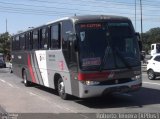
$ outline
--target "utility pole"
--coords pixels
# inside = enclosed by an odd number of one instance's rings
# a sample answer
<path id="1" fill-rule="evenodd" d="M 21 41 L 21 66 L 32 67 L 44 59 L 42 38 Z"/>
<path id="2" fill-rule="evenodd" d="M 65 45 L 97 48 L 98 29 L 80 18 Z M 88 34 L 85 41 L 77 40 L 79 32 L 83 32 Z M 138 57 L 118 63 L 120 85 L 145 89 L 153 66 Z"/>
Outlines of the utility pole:
<path id="1" fill-rule="evenodd" d="M 141 37 L 142 39 L 143 28 L 143 24 L 142 19 L 143 21 L 142 14 L 142 0 L 140 0 L 140 6 L 141 18 Z"/>
<path id="2" fill-rule="evenodd" d="M 7 24 L 8 26 L 7 21 L 7 17 L 6 20 L 6 34 L 8 31 L 7 26 L 8 28 Z"/>
<path id="3" fill-rule="evenodd" d="M 136 14 L 137 8 L 136 3 L 137 5 L 136 0 L 135 1 L 135 31 L 136 29 Z"/>

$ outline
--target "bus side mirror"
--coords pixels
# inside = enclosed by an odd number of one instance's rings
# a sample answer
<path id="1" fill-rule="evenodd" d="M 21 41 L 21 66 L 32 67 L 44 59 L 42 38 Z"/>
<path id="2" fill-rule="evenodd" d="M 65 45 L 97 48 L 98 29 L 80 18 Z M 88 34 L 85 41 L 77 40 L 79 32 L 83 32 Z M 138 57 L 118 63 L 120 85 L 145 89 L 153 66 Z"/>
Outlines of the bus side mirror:
<path id="1" fill-rule="evenodd" d="M 141 38 L 139 32 L 136 32 L 135 35 L 139 41 Z"/>
<path id="2" fill-rule="evenodd" d="M 75 34 L 71 36 L 72 38 L 73 46 L 76 52 L 78 51 L 78 47 L 77 38 L 76 34 Z"/>
<path id="3" fill-rule="evenodd" d="M 140 51 L 142 51 L 142 43 L 140 35 L 137 31 L 135 34 L 138 40 L 138 43 Z"/>
<path id="4" fill-rule="evenodd" d="M 68 32 L 70 33 L 66 33 L 69 34 L 68 40 L 71 42 L 72 42 L 73 46 L 76 52 L 77 50 L 78 52 L 78 48 L 77 37 L 75 33 Z"/>
<path id="5" fill-rule="evenodd" d="M 142 41 L 139 40 L 138 42 L 140 51 L 142 51 Z"/>

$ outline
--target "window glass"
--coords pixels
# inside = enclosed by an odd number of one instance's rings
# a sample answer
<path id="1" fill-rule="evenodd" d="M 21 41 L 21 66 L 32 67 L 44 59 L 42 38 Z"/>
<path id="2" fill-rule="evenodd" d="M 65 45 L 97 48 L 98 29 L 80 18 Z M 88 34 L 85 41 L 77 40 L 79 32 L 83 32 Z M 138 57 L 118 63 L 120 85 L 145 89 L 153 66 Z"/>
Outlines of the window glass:
<path id="1" fill-rule="evenodd" d="M 48 29 L 47 28 L 43 28 L 43 30 L 42 28 L 40 32 L 41 32 L 40 46 L 41 49 L 47 49 L 48 47 Z"/>
<path id="2" fill-rule="evenodd" d="M 34 30 L 36 31 L 33 31 L 33 49 L 38 49 L 38 30 Z"/>
<path id="3" fill-rule="evenodd" d="M 69 45 L 68 36 L 69 36 L 69 32 L 72 33 L 73 31 L 73 26 L 71 21 L 64 21 L 62 25 L 63 29 L 62 34 L 62 43 L 63 49 L 68 49 Z"/>
<path id="4" fill-rule="evenodd" d="M 59 25 L 57 24 L 58 25 L 53 25 L 51 28 L 51 48 L 55 49 L 59 49 L 60 47 L 60 35 L 59 30 L 60 32 L 59 27 Z"/>
<path id="5" fill-rule="evenodd" d="M 12 40 L 12 50 L 15 50 L 15 37 L 13 37 Z"/>
<path id="6" fill-rule="evenodd" d="M 32 32 L 30 32 L 29 35 L 29 48 L 30 50 L 33 49 L 33 43 Z"/>
<path id="7" fill-rule="evenodd" d="M 25 36 L 26 35 L 22 34 L 20 36 L 20 50 L 24 50 L 25 48 Z"/>
<path id="8" fill-rule="evenodd" d="M 112 22 L 92 22 L 76 24 L 76 31 L 78 39 L 78 47 L 80 63 L 80 68 L 83 70 L 94 70 L 103 69 L 107 70 L 110 69 L 123 68 L 127 67 L 128 68 L 132 66 L 139 66 L 140 64 L 140 60 L 137 40 L 134 34 L 134 32 L 130 23 L 131 22 L 121 21 L 116 21 Z"/>
<path id="9" fill-rule="evenodd" d="M 156 44 L 156 53 L 160 53 L 160 44 Z"/>
<path id="10" fill-rule="evenodd" d="M 153 59 L 156 61 L 160 62 L 160 56 L 157 56 Z"/>
<path id="11" fill-rule="evenodd" d="M 25 47 L 28 51 L 29 49 L 29 37 L 30 37 L 29 33 L 26 33 L 25 36 L 25 40 L 26 38 L 25 43 Z"/>
<path id="12" fill-rule="evenodd" d="M 19 36 L 16 36 L 15 41 L 15 50 L 19 50 Z"/>

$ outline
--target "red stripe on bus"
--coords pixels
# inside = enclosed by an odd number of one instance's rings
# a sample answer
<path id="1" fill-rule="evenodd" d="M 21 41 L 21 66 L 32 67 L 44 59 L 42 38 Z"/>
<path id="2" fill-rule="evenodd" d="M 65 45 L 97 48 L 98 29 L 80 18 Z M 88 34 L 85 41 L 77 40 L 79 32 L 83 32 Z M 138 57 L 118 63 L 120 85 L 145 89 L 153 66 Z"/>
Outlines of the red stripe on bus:
<path id="1" fill-rule="evenodd" d="M 33 82 L 36 83 L 36 81 L 33 71 L 31 63 L 30 55 L 28 55 L 28 66 L 31 77 Z"/>
<path id="2" fill-rule="evenodd" d="M 82 80 L 80 81 L 85 80 L 92 80 L 104 78 L 108 78 L 110 76 L 111 72 L 97 72 L 95 73 L 78 73 L 78 80 Z"/>

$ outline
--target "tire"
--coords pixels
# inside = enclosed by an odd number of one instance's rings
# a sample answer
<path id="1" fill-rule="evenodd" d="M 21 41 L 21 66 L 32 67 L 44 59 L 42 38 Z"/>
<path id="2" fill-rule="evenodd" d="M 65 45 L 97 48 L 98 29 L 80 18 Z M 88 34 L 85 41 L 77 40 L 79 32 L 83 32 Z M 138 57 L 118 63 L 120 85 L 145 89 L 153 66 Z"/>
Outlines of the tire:
<path id="1" fill-rule="evenodd" d="M 156 76 L 153 70 L 152 69 L 148 70 L 147 74 L 148 72 L 148 78 L 149 80 L 153 80 L 157 77 Z"/>
<path id="2" fill-rule="evenodd" d="M 30 86 L 30 83 L 27 78 L 27 74 L 25 70 L 23 72 L 23 82 L 26 87 Z"/>
<path id="3" fill-rule="evenodd" d="M 68 99 L 69 95 L 65 93 L 65 86 L 62 78 L 61 77 L 58 81 L 58 86 L 57 84 L 58 88 L 57 86 L 59 96 L 63 99 L 66 100 Z"/>

